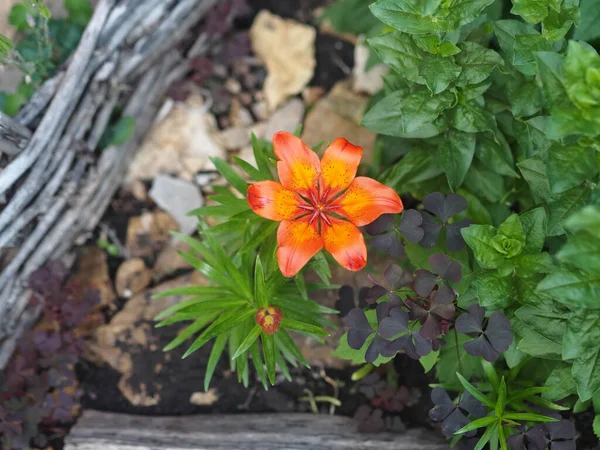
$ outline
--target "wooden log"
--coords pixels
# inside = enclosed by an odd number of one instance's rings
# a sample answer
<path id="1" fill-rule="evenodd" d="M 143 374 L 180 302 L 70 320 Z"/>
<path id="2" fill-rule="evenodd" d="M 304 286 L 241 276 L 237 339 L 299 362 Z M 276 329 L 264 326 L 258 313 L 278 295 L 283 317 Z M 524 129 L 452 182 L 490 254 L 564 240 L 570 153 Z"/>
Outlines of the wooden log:
<path id="1" fill-rule="evenodd" d="M 451 447 L 431 430 L 413 429 L 403 433 L 388 433 L 366 434 L 358 433 L 352 419 L 346 417 L 295 413 L 281 414 L 198 415 L 194 416 L 158 417 L 127 415 L 94 411 L 85 411 L 67 437 L 65 450 L 149 450 L 153 449 L 176 450 L 337 450 L 345 449 L 362 450 L 372 449 L 381 450 L 445 450 Z"/>
<path id="2" fill-rule="evenodd" d="M 0 117 L 0 142 L 14 158 L 0 172 L 0 192 L 9 196 L 0 212 L 0 253 L 11 247 L 17 250 L 0 267 L 0 371 L 5 366 L 22 332 L 31 326 L 37 315 L 35 310 L 27 310 L 29 295 L 27 288 L 28 276 L 47 261 L 65 256 L 77 239 L 94 229 L 123 178 L 128 164 L 158 112 L 161 100 L 169 85 L 188 71 L 187 56 L 180 53 L 179 45 L 217 0 L 131 0 L 123 3 L 112 0 L 100 0 L 78 48 L 69 61 L 66 70 L 47 81 L 14 119 Z M 110 120 L 116 106 L 136 120 L 135 134 L 124 144 L 98 152 L 96 148 Z M 206 42 L 206 36 L 199 36 L 199 40 Z"/>

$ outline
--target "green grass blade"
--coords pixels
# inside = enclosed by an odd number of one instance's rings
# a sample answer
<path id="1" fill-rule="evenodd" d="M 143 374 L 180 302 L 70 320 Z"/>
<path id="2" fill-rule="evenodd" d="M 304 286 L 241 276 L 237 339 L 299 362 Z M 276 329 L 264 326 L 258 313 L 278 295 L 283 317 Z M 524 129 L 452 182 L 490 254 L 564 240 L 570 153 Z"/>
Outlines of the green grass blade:
<path id="1" fill-rule="evenodd" d="M 218 362 L 224 350 L 227 340 L 229 336 L 226 334 L 222 334 L 216 338 L 208 360 L 204 381 L 204 390 L 207 391 L 209 390 L 210 383 Z"/>

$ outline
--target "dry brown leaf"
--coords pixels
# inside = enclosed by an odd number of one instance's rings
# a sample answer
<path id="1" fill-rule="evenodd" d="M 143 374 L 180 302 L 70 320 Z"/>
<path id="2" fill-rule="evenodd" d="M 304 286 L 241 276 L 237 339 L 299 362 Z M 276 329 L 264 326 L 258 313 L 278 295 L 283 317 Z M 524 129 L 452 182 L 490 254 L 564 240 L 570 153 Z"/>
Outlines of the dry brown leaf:
<path id="1" fill-rule="evenodd" d="M 135 258 L 124 261 L 117 270 L 115 283 L 117 292 L 119 296 L 128 298 L 146 288 L 150 283 L 152 279 L 152 273 L 146 266 L 144 262 L 141 258 Z"/>
<path id="2" fill-rule="evenodd" d="M 315 48 L 316 30 L 312 27 L 290 20 L 283 19 L 263 9 L 256 17 L 250 31 L 250 37 L 253 51 L 264 63 L 267 68 L 268 74 L 263 88 L 269 109 L 274 110 L 290 96 L 300 93 L 312 78 L 316 64 L 315 57 Z"/>

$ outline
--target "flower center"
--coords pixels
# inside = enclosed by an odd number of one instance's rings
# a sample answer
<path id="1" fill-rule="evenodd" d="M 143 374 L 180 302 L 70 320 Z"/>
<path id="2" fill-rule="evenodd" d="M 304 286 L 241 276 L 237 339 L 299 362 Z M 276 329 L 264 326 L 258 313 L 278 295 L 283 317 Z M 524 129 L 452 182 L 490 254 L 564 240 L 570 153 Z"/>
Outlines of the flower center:
<path id="1" fill-rule="evenodd" d="M 313 190 L 311 190 L 309 198 L 302 198 L 302 201 L 298 205 L 298 207 L 306 211 L 310 215 L 309 224 L 312 224 L 316 220 L 323 220 L 327 225 L 331 225 L 331 222 L 328 216 L 328 214 L 340 208 L 340 205 L 331 205 L 333 198 L 329 198 L 330 189 L 326 189 L 323 193 L 319 195 Z"/>

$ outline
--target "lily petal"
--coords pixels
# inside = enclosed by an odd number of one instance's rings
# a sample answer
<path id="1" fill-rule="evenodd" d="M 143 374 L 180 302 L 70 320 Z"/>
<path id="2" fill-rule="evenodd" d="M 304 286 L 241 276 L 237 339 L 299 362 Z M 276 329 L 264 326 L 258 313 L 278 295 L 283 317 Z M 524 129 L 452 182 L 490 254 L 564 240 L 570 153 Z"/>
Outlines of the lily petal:
<path id="1" fill-rule="evenodd" d="M 305 145 L 303 141 L 292 134 L 287 132 L 277 132 L 273 138 L 273 143 L 275 156 L 280 160 L 277 165 L 280 180 L 282 185 L 287 189 L 301 193 L 307 196 L 312 189 L 316 187 L 321 168 L 320 162 L 317 154 Z"/>
<path id="2" fill-rule="evenodd" d="M 322 249 L 323 245 L 323 241 L 318 231 L 317 220 L 309 224 L 310 216 L 306 217 L 292 221 L 285 220 L 281 222 L 278 229 L 277 236 L 278 247 L 277 252 L 277 256 L 280 269 L 283 275 L 287 277 L 291 277 L 297 274 L 316 253 Z"/>
<path id="3" fill-rule="evenodd" d="M 321 191 L 324 192 L 328 190 L 329 195 L 334 195 L 347 188 L 355 177 L 363 152 L 362 148 L 354 145 L 344 138 L 339 138 L 331 143 L 331 144 L 325 151 L 321 160 Z"/>
<path id="4" fill-rule="evenodd" d="M 250 185 L 247 191 L 247 200 L 249 205 L 254 212 L 260 216 L 275 221 L 290 220 L 299 216 L 303 212 L 297 205 L 301 200 L 295 192 L 285 189 L 281 183 L 270 180 L 266 180 Z"/>
<path id="5" fill-rule="evenodd" d="M 322 236 L 325 248 L 335 259 L 340 265 L 349 270 L 354 271 L 358 271 L 365 267 L 367 258 L 367 251 L 363 235 L 355 225 L 349 222 L 329 216 L 330 225 L 322 222 L 321 236 Z"/>
<path id="6" fill-rule="evenodd" d="M 403 205 L 401 200 L 397 193 L 392 189 L 370 178 L 364 177 L 357 177 L 351 184 L 347 191 L 338 198 L 331 206 L 340 206 L 335 212 L 351 221 L 355 225 L 360 227 L 369 224 L 378 218 L 381 214 L 388 213 L 400 213 L 403 209 Z"/>

